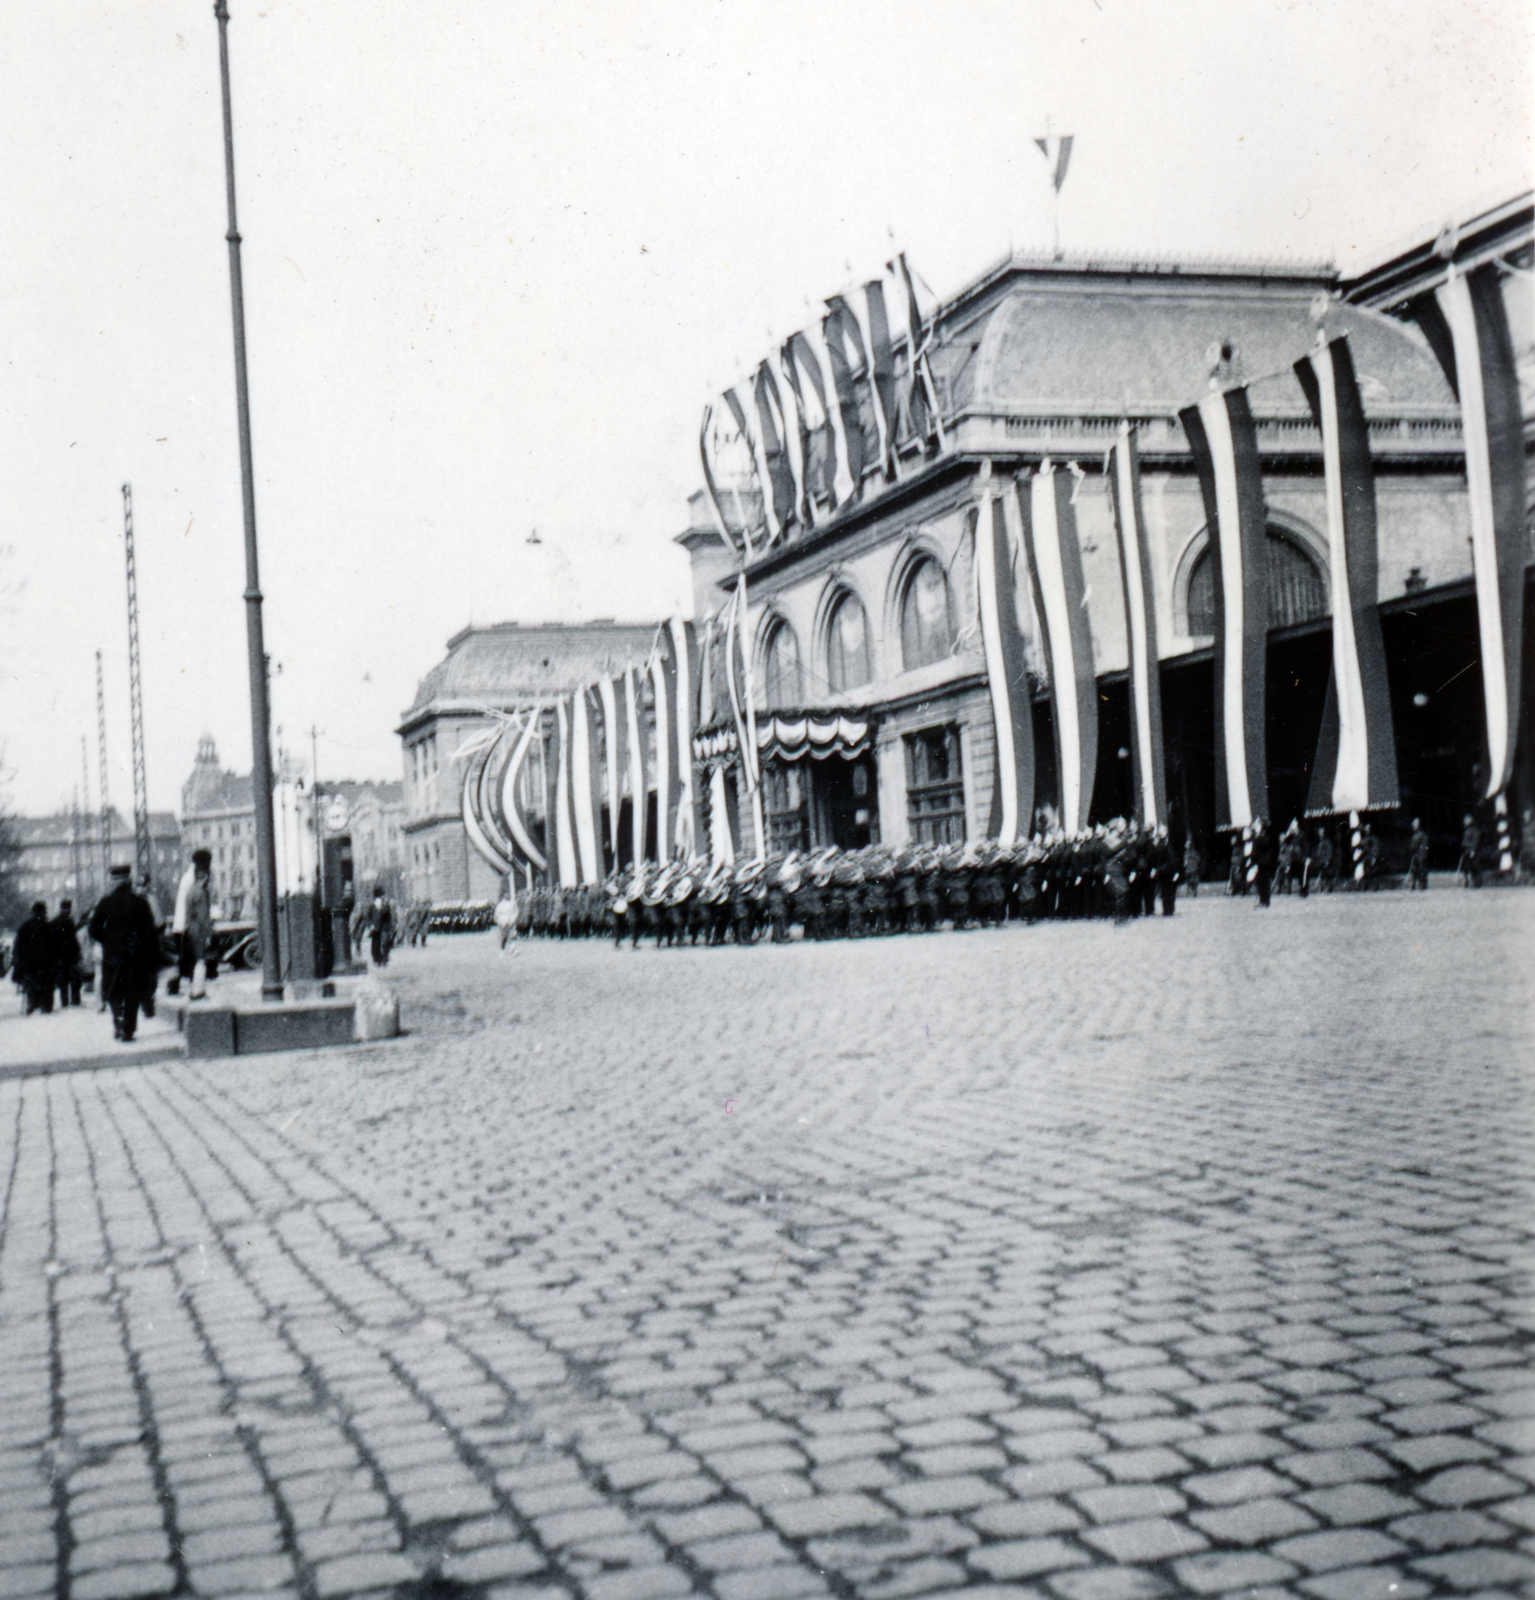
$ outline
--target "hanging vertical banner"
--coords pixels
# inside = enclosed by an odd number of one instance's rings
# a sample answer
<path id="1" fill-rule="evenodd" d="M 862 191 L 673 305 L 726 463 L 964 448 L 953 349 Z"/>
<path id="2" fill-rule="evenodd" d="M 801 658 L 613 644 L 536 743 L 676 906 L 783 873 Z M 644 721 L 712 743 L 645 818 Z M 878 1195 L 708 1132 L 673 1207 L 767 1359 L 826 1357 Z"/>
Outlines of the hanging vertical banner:
<path id="1" fill-rule="evenodd" d="M 563 699 L 556 702 L 556 722 L 551 744 L 550 758 L 554 777 L 554 790 L 551 823 L 554 833 L 554 850 L 560 887 L 575 887 L 579 881 L 579 865 L 576 851 L 571 796 L 570 747 L 570 719 L 568 702 Z"/>
<path id="2" fill-rule="evenodd" d="M 628 773 L 631 802 L 631 861 L 637 865 L 645 859 L 646 776 L 639 713 L 639 697 L 636 668 L 630 667 L 624 672 L 625 721 L 629 763 Z"/>
<path id="3" fill-rule="evenodd" d="M 1008 846 L 1032 834 L 1035 780 L 1035 766 L 1032 703 L 1022 631 L 1018 623 L 1015 578 L 1009 523 L 1017 520 L 1017 486 L 988 490 L 974 513 L 974 542 L 979 618 L 995 729 L 996 771 L 988 835 Z M 1012 500 L 1011 515 L 1005 502 Z"/>
<path id="4" fill-rule="evenodd" d="M 1165 825 L 1168 821 L 1158 645 L 1151 557 L 1146 534 L 1135 429 L 1124 421 L 1111 454 L 1109 477 L 1112 494 L 1126 611 L 1132 729 L 1131 749 L 1139 820 L 1149 829 Z"/>
<path id="5" fill-rule="evenodd" d="M 794 457 L 788 445 L 789 420 L 786 416 L 781 392 L 769 362 L 765 358 L 759 365 L 752 385 L 758 420 L 759 455 L 762 464 L 764 497 L 770 504 L 769 528 L 775 538 L 792 525 L 800 495 L 800 486 L 794 474 Z"/>
<path id="6" fill-rule="evenodd" d="M 496 741 L 488 741 L 468 759 L 465 767 L 461 796 L 461 815 L 466 834 L 477 852 L 499 874 L 510 873 L 512 863 L 492 842 L 487 833 L 481 807 L 482 801 L 481 786 L 486 766 Z"/>
<path id="7" fill-rule="evenodd" d="M 527 819 L 523 816 L 518 794 L 519 775 L 542 721 L 542 705 L 532 708 L 501 778 L 499 788 L 499 804 L 508 832 L 527 861 L 539 871 L 544 871 L 548 864 L 545 854 L 534 843 Z"/>
<path id="8" fill-rule="evenodd" d="M 619 836 L 623 775 L 625 767 L 625 741 L 623 725 L 618 716 L 614 680 L 604 677 L 596 686 L 601 708 L 603 735 L 603 773 L 608 815 L 607 844 L 615 871 L 620 861 L 620 841 Z"/>
<path id="9" fill-rule="evenodd" d="M 672 852 L 668 827 L 668 809 L 672 782 L 671 765 L 674 753 L 665 683 L 660 652 L 652 653 L 648 671 L 653 705 L 654 727 L 652 781 L 656 797 L 657 815 L 655 853 L 657 861 L 666 861 Z"/>
<path id="10" fill-rule="evenodd" d="M 511 719 L 503 721 L 480 767 L 477 794 L 477 811 L 487 836 L 500 858 L 508 863 L 508 872 L 518 852 L 500 810 L 499 795 L 502 775 L 515 747 L 519 728 Z"/>
<path id="11" fill-rule="evenodd" d="M 735 852 L 730 828 L 724 771 L 719 762 L 711 763 L 709 790 L 710 865 L 717 868 L 734 864 Z"/>
<path id="12" fill-rule="evenodd" d="M 1268 811 L 1265 732 L 1266 651 L 1268 615 L 1266 517 L 1255 429 L 1245 387 L 1212 393 L 1178 413 L 1193 450 L 1205 508 L 1214 591 L 1216 715 L 1215 719 L 1217 828 L 1244 828 Z"/>
<path id="13" fill-rule="evenodd" d="M 579 878 L 580 883 L 591 883 L 599 880 L 597 841 L 592 774 L 592 740 L 589 706 L 585 690 L 577 690 L 571 698 L 569 750 L 570 791 Z"/>
<path id="14" fill-rule="evenodd" d="M 1465 275 L 1452 270 L 1436 297 L 1453 343 L 1453 385 L 1461 403 L 1489 758 L 1485 795 L 1492 799 L 1504 790 L 1511 776 L 1519 717 L 1526 543 L 1524 502 L 1526 463 L 1519 385 L 1512 339 L 1497 265 L 1492 262 Z"/>
<path id="15" fill-rule="evenodd" d="M 1098 737 L 1098 706 L 1094 655 L 1085 601 L 1085 588 L 1070 476 L 1046 461 L 1030 482 L 1024 541 L 1045 654 L 1049 664 L 1061 791 L 1061 826 L 1069 833 L 1081 833 L 1087 829 L 1096 773 Z"/>
<path id="16" fill-rule="evenodd" d="M 1347 338 L 1340 336 L 1294 364 L 1321 435 L 1328 531 L 1332 622 L 1332 667 L 1307 809 L 1310 814 L 1396 806 L 1400 801 L 1386 659 L 1378 612 L 1378 557 L 1376 504 L 1367 426 Z"/>
<path id="17" fill-rule="evenodd" d="M 692 745 L 694 698 L 692 684 L 695 673 L 695 631 L 693 625 L 674 615 L 668 622 L 671 649 L 667 667 L 674 742 L 673 771 L 676 800 L 670 842 L 673 852 L 683 857 L 690 856 L 696 847 Z"/>

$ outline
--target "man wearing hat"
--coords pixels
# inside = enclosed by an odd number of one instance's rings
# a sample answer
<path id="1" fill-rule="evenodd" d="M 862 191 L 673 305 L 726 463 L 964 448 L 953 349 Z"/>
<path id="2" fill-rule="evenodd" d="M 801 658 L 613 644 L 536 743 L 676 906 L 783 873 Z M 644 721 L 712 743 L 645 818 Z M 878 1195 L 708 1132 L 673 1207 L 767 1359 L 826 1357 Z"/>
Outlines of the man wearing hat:
<path id="1" fill-rule="evenodd" d="M 120 864 L 110 869 L 114 887 L 98 904 L 89 924 L 89 936 L 101 946 L 103 991 L 112 1009 L 115 1037 L 129 1043 L 135 1036 L 140 1006 L 156 981 L 160 960 L 160 939 L 154 913 L 147 900 L 133 889 L 130 866 Z"/>
<path id="2" fill-rule="evenodd" d="M 46 902 L 36 902 L 30 916 L 18 927 L 12 953 L 12 981 L 24 991 L 26 1015 L 36 1012 L 52 1013 L 55 982 L 56 954 L 54 931 L 47 917 Z"/>
<path id="3" fill-rule="evenodd" d="M 191 860 L 179 883 L 171 928 L 178 959 L 177 973 L 167 982 L 168 993 L 178 994 L 182 980 L 196 985 L 197 961 L 206 959 L 212 933 L 211 912 L 211 850 L 199 848 L 192 852 Z M 196 925 L 189 937 L 189 914 Z M 202 949 L 197 949 L 199 932 Z M 210 976 L 205 966 L 204 976 Z"/>

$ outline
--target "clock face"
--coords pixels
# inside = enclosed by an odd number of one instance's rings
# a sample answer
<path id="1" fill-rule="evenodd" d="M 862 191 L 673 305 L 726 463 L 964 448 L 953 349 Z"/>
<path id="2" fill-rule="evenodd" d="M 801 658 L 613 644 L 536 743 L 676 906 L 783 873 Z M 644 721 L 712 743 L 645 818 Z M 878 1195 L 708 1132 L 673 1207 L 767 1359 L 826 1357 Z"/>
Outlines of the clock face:
<path id="1" fill-rule="evenodd" d="M 324 820 L 327 830 L 333 833 L 342 832 L 349 820 L 349 811 L 344 801 L 338 799 L 331 802 L 325 811 Z"/>

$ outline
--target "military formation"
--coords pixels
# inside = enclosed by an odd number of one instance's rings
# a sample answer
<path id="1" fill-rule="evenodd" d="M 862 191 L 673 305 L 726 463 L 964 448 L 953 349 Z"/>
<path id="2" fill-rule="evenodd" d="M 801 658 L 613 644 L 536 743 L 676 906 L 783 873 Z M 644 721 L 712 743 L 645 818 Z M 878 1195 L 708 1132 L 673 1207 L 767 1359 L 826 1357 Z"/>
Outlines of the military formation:
<path id="1" fill-rule="evenodd" d="M 677 861 L 611 877 L 605 884 L 570 888 L 535 887 L 517 898 L 518 936 L 611 939 L 617 944 L 652 936 L 659 945 L 785 942 L 799 929 L 805 939 L 856 938 L 1047 919 L 1114 918 L 1173 913 L 1182 866 L 1164 830 L 1146 831 L 1120 824 L 1076 838 L 1056 838 L 1008 848 L 992 843 L 951 847 L 836 849 L 721 865 Z"/>

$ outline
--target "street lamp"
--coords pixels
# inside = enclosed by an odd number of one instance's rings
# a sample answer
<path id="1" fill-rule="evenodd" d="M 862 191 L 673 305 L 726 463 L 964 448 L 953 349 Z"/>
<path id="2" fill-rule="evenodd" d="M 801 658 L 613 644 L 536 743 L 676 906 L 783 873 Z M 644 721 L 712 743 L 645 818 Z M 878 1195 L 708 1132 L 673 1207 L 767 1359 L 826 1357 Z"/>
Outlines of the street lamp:
<path id="1" fill-rule="evenodd" d="M 277 891 L 268 703 L 256 526 L 240 249 L 237 221 L 227 31 L 229 16 L 226 0 L 216 0 L 213 11 L 218 21 L 228 217 L 227 231 L 231 292 L 246 567 L 245 591 L 252 736 L 252 781 L 257 854 L 256 875 L 259 938 L 262 952 L 262 1000 L 279 1001 L 282 995 L 277 933 Z"/>

